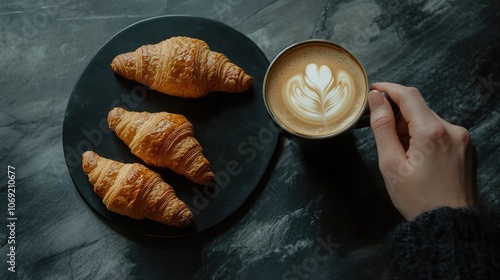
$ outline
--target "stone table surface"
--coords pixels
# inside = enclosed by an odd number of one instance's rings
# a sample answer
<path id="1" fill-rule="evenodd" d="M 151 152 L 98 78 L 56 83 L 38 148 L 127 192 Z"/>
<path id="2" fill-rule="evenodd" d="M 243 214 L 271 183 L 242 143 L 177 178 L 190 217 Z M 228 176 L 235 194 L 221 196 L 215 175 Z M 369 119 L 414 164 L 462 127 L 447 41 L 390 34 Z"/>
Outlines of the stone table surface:
<path id="1" fill-rule="evenodd" d="M 295 42 L 313 38 L 327 39 L 342 45 L 352 51 L 365 66 L 370 81 L 391 81 L 419 88 L 431 108 L 445 119 L 468 128 L 478 151 L 478 186 L 482 207 L 500 209 L 499 171 L 500 119 L 500 6 L 497 0 L 432 0 L 390 1 L 374 0 L 326 1 L 272 0 L 98 1 L 43 0 L 37 1 L 14 0 L 0 3 L 0 248 L 0 279 L 372 279 L 389 279 L 389 270 L 382 243 L 384 238 L 402 219 L 390 202 L 378 168 L 374 139 L 369 128 L 359 129 L 337 141 L 323 153 L 307 151 L 294 142 L 281 137 L 266 174 L 248 200 L 237 212 L 212 229 L 192 237 L 171 239 L 148 238 L 123 232 L 102 219 L 91 210 L 77 192 L 69 175 L 62 143 L 62 128 L 67 103 L 77 79 L 98 49 L 115 34 L 132 23 L 151 17 L 175 14 L 186 14 L 220 21 L 245 34 L 259 46 L 270 61 L 285 47 Z M 15 272 L 8 271 L 7 256 L 10 252 L 8 222 L 8 166 L 15 167 L 15 263 Z"/>

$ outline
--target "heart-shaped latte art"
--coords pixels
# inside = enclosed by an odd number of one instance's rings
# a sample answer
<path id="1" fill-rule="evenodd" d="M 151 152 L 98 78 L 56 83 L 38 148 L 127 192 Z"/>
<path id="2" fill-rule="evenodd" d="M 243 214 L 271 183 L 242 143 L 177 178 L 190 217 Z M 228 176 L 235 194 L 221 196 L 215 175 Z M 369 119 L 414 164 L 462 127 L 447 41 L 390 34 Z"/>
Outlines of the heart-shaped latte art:
<path id="1" fill-rule="evenodd" d="M 328 122 L 338 117 L 344 113 L 348 104 L 353 101 L 352 92 L 354 88 L 352 79 L 346 71 L 338 68 L 334 74 L 328 65 L 308 64 L 305 69 L 305 73 L 300 73 L 293 76 L 287 83 L 286 98 L 295 114 L 300 120 L 310 123 L 317 123 Z"/>

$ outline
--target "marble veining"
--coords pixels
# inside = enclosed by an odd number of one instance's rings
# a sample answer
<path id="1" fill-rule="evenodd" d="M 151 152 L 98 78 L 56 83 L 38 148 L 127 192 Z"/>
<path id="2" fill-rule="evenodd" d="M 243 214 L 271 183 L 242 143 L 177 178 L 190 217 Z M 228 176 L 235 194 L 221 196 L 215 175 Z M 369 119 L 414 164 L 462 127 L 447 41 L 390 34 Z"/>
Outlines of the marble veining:
<path id="1" fill-rule="evenodd" d="M 270 61 L 289 44 L 312 38 L 328 39 L 343 46 L 356 55 L 364 65 L 371 83 L 375 81 L 392 81 L 419 88 L 432 109 L 446 119 L 469 129 L 479 155 L 478 185 L 482 207 L 500 210 L 499 146 L 500 100 L 500 2 L 493 0 L 480 1 L 426 0 L 396 1 L 368 0 L 320 0 L 312 2 L 293 0 L 239 0 L 133 1 L 129 2 L 50 0 L 28 2 L 17 0 L 0 4 L 0 122 L 0 253 L 2 261 L 10 249 L 7 243 L 6 220 L 6 165 L 16 166 L 16 273 L 7 272 L 7 262 L 0 262 L 0 276 L 4 279 L 177 279 L 389 279 L 389 270 L 382 243 L 385 235 L 402 219 L 391 204 L 378 168 L 374 139 L 369 128 L 357 129 L 352 134 L 330 142 L 306 146 L 286 138 L 281 138 L 276 153 L 258 190 L 238 212 L 212 230 L 189 238 L 157 239 L 127 234 L 100 219 L 83 201 L 74 187 L 65 164 L 62 143 L 62 127 L 66 106 L 73 87 L 85 67 L 100 47 L 116 33 L 134 22 L 151 17 L 173 14 L 188 14 L 221 21 L 245 34 L 259 46 Z"/>

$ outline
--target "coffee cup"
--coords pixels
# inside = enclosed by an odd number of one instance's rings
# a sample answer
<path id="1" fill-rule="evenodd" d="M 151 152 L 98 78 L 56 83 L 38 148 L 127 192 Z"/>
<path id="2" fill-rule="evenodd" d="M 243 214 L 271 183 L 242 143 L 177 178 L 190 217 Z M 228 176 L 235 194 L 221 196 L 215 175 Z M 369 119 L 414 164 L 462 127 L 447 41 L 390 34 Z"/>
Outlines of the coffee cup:
<path id="1" fill-rule="evenodd" d="M 264 102 L 270 116 L 285 134 L 308 140 L 331 138 L 349 133 L 353 128 L 367 125 L 367 109 L 369 86 L 366 73 L 360 61 L 346 49 L 329 41 L 316 39 L 300 42 L 292 45 L 283 50 L 272 62 L 268 68 L 264 78 L 263 88 Z"/>

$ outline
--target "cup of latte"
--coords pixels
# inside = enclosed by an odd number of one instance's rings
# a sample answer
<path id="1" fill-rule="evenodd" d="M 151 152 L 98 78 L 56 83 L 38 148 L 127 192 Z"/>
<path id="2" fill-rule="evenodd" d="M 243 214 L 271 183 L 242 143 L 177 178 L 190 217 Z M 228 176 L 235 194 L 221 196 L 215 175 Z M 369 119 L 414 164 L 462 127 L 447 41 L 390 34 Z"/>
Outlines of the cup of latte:
<path id="1" fill-rule="evenodd" d="M 263 85 L 264 102 L 270 116 L 283 130 L 294 136 L 305 139 L 327 139 L 347 133 L 357 126 L 367 107 L 369 88 L 366 72 L 357 58 L 344 48 L 331 42 L 323 40 L 310 40 L 294 44 L 285 49 L 273 60 L 266 73 Z"/>

